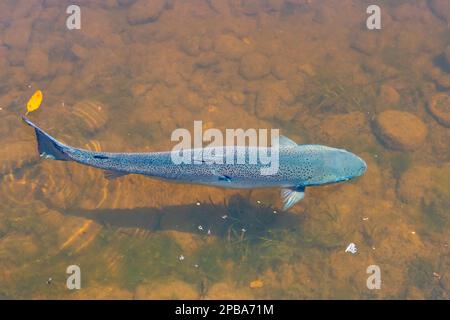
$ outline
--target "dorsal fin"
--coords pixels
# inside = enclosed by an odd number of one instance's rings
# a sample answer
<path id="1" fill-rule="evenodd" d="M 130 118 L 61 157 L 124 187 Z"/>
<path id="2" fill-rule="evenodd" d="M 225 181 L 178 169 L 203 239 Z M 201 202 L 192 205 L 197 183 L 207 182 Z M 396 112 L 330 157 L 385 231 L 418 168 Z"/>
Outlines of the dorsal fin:
<path id="1" fill-rule="evenodd" d="M 282 147 L 292 147 L 297 146 L 297 143 L 290 139 L 285 136 L 281 135 L 279 138 L 279 145 Z"/>

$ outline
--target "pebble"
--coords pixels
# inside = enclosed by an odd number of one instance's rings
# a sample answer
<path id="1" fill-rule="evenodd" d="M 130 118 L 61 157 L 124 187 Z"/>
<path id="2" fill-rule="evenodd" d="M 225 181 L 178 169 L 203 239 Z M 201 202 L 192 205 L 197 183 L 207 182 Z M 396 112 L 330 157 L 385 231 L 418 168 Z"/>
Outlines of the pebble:
<path id="1" fill-rule="evenodd" d="M 377 116 L 375 124 L 375 132 L 382 141 L 390 148 L 400 150 L 413 150 L 422 145 L 427 135 L 428 131 L 427 127 L 421 119 L 412 113 L 394 110 L 389 110 L 381 113 Z"/>
<path id="2" fill-rule="evenodd" d="M 130 6 L 128 10 L 127 15 L 128 22 L 132 25 L 143 24 L 151 22 L 155 22 L 159 17 L 163 10 L 166 4 L 166 0 L 154 0 L 150 1 L 144 0 L 139 0 Z"/>
<path id="3" fill-rule="evenodd" d="M 247 54 L 242 57 L 240 65 L 239 71 L 242 77 L 248 80 L 256 80 L 261 78 L 269 74 L 271 70 L 270 63 L 268 59 L 265 55 L 256 52 L 252 52 Z"/>
<path id="4" fill-rule="evenodd" d="M 450 127 L 450 94 L 446 93 L 438 93 L 433 95 L 430 100 L 428 104 L 428 108 L 430 112 L 439 123 L 445 126 Z"/>

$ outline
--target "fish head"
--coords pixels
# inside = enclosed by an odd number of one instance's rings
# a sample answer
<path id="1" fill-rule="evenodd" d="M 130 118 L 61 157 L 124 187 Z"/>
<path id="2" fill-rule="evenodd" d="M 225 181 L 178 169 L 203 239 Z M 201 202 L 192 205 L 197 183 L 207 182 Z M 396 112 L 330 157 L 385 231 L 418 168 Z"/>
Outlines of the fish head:
<path id="1" fill-rule="evenodd" d="M 331 149 L 324 155 L 324 173 L 327 178 L 329 183 L 345 181 L 358 177 L 363 175 L 367 169 L 367 165 L 363 159 L 352 153 L 342 149 L 329 148 Z"/>

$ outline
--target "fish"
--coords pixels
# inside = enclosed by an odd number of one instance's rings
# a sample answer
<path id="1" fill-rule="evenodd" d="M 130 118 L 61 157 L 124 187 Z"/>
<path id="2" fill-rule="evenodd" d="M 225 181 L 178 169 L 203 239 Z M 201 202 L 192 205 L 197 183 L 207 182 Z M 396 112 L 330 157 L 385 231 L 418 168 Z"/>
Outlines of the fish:
<path id="1" fill-rule="evenodd" d="M 105 170 L 105 178 L 112 179 L 131 174 L 140 174 L 154 178 L 173 182 L 206 185 L 227 188 L 245 189 L 262 188 L 280 188 L 284 211 L 288 210 L 298 202 L 304 198 L 306 188 L 347 181 L 363 175 L 367 169 L 367 165 L 364 160 L 352 153 L 343 149 L 334 148 L 322 145 L 299 145 L 285 136 L 279 136 L 278 153 L 279 167 L 275 174 L 262 175 L 260 170 L 263 165 L 259 159 L 254 163 L 246 163 L 239 164 L 223 162 L 218 164 L 217 158 L 206 157 L 198 158 L 199 151 L 206 155 L 211 153 L 207 146 L 201 150 L 195 149 L 183 150 L 192 156 L 192 163 L 174 163 L 170 151 L 139 153 L 121 153 L 90 151 L 66 145 L 57 140 L 37 126 L 26 117 L 22 116 L 23 121 L 34 129 L 37 141 L 38 151 L 41 158 L 64 161 L 72 161 L 85 165 Z M 239 152 L 246 154 L 246 160 L 252 154 L 259 152 L 265 152 L 269 155 L 273 151 L 272 147 L 229 146 L 218 147 L 224 157 L 229 152 L 233 152 L 236 157 Z"/>

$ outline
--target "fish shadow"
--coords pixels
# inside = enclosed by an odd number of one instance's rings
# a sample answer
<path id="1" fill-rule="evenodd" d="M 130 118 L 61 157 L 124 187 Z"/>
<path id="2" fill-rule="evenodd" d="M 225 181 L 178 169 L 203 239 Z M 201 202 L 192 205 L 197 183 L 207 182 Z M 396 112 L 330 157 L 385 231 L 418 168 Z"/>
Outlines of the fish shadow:
<path id="1" fill-rule="evenodd" d="M 68 209 L 65 213 L 69 215 L 82 217 L 93 220 L 106 227 L 132 229 L 136 228 L 154 232 L 174 230 L 200 235 L 211 235 L 222 238 L 239 237 L 244 233 L 247 239 L 259 239 L 275 229 L 297 229 L 307 217 L 303 214 L 294 214 L 286 212 L 278 212 L 270 206 L 255 203 L 240 195 L 234 195 L 220 204 L 215 204 L 211 199 L 209 203 L 196 203 L 189 205 L 166 206 L 161 208 L 106 209 Z"/>

